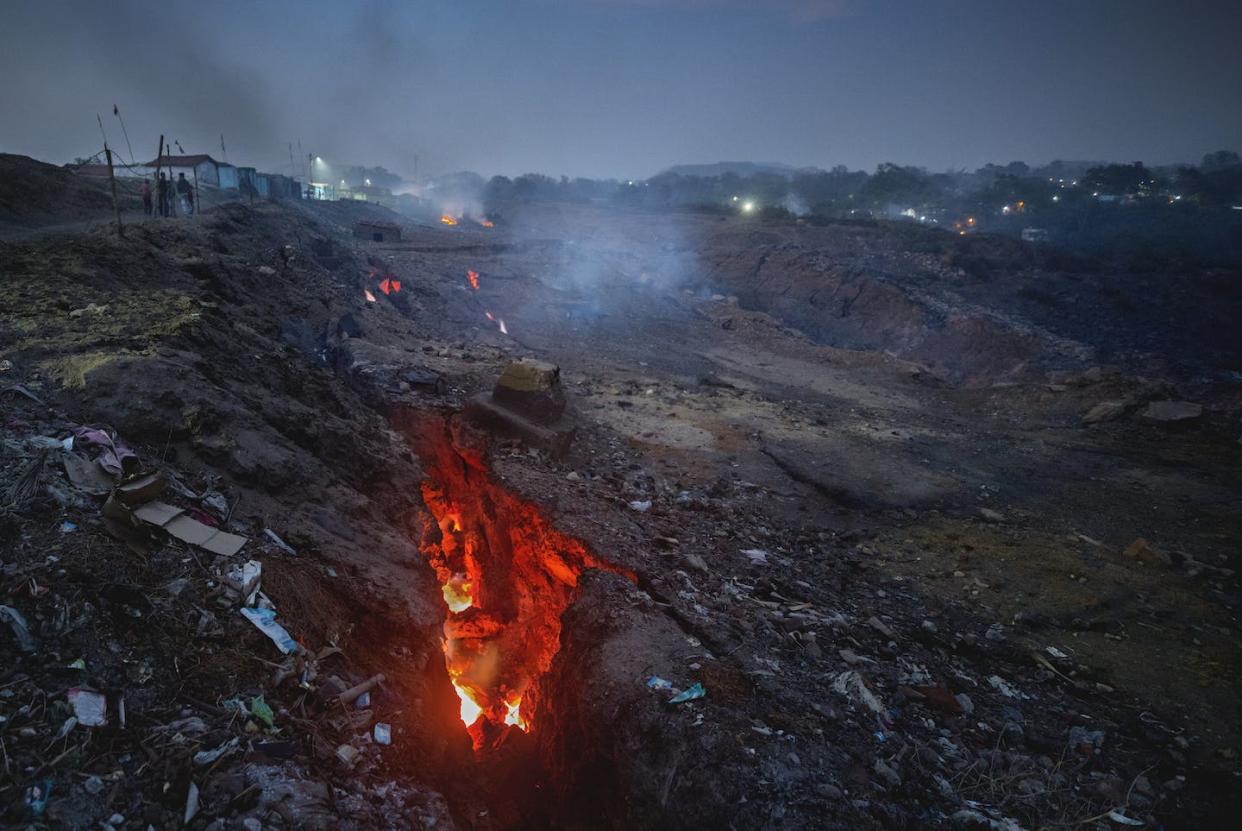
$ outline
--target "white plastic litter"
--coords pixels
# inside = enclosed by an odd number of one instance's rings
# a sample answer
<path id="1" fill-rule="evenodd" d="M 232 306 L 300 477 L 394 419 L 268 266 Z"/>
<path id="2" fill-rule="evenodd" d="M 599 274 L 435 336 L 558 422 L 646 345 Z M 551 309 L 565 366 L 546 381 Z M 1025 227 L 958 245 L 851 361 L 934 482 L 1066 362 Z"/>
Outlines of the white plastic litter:
<path id="1" fill-rule="evenodd" d="M 243 607 L 240 612 L 271 640 L 283 654 L 289 654 L 299 651 L 299 645 L 283 627 L 275 621 L 276 611 L 268 609 Z"/>
<path id="2" fill-rule="evenodd" d="M 93 727 L 104 726 L 107 722 L 107 701 L 104 695 L 95 691 L 81 688 L 73 688 L 68 691 L 68 699 L 74 710 L 78 723 Z"/>

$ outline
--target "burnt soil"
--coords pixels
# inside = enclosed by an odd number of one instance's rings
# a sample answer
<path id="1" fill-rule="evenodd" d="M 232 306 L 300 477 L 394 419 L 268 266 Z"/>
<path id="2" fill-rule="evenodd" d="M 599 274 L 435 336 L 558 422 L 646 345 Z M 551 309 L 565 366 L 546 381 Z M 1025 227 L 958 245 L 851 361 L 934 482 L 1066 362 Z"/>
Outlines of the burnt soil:
<path id="1" fill-rule="evenodd" d="M 0 604 L 20 611 L 36 643 L 30 653 L 0 624 L 0 806 L 5 822 L 62 827 L 180 825 L 191 783 L 200 794 L 193 826 L 498 828 L 1120 827 L 1110 813 L 1154 828 L 1221 827 L 1236 817 L 1240 712 L 1237 695 L 1238 392 L 1222 373 L 1237 356 L 1213 339 L 1200 366 L 1142 330 L 1119 358 L 1078 330 L 1057 330 L 998 288 L 989 297 L 902 284 L 901 260 L 930 256 L 884 228 L 812 228 L 558 205 L 509 212 L 494 228 L 405 226 L 403 243 L 356 242 L 350 228 L 365 206 L 264 204 L 218 206 L 191 220 L 136 223 L 121 240 L 105 225 L 0 243 L 1 438 Z M 559 651 L 539 683 L 531 729 L 473 753 L 440 651 L 446 607 L 419 543 L 428 531 L 419 445 L 439 435 L 440 451 L 478 453 L 490 483 L 583 544 L 610 570 L 585 572 L 561 619 Z M 74 488 L 49 442 L 79 424 L 102 424 L 184 487 L 160 497 L 251 539 L 236 558 L 219 558 L 156 533 L 128 545 L 107 533 L 97 497 Z M 459 413 L 512 360 L 526 355 L 559 363 L 579 429 L 565 458 L 469 428 Z M 313 660 L 293 664 L 244 618 L 223 574 L 247 558 L 263 563 L 263 592 Z M 855 302 L 842 328 L 813 316 L 804 300 L 846 268 L 885 300 Z M 68 689 L 88 687 L 111 696 L 108 726 L 69 725 Z M 1205 403 L 1203 417 L 1175 427 L 1141 419 L 1143 402 L 1173 398 Z M 331 694 L 380 672 L 369 707 L 341 707 Z M 1134 402 L 1120 419 L 1084 428 L 1081 416 L 1105 399 Z M 672 707 L 652 676 L 681 691 L 701 682 L 707 697 Z M 408 382 L 441 373 L 444 396 Z M 373 722 L 392 724 L 392 745 L 374 743 Z M 271 727 L 249 705 L 260 695 L 275 711 Z M 47 807 L 32 807 L 32 786 L 51 785 Z M 201 497 L 212 490 L 225 497 L 222 515 Z M 399 278 L 400 292 L 379 291 L 384 276 Z M 218 760 L 193 758 L 236 741 Z"/>

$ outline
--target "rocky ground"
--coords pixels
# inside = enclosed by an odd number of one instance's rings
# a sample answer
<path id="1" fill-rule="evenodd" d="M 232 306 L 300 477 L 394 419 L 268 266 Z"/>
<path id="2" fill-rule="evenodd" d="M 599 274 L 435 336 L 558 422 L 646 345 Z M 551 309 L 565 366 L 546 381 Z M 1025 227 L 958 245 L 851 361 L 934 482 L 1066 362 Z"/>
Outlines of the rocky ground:
<path id="1" fill-rule="evenodd" d="M 1138 348 L 1105 362 L 1101 343 L 978 293 L 960 305 L 924 273 L 903 292 L 899 262 L 928 255 L 877 229 L 813 229 L 550 205 L 504 215 L 495 228 L 406 226 L 403 243 L 356 242 L 349 234 L 363 206 L 225 205 L 192 220 L 141 223 L 119 240 L 106 226 L 0 244 L 0 398 L 3 404 L 0 635 L 0 807 L 8 824 L 60 827 L 734 827 L 1217 827 L 1234 822 L 1239 761 L 1236 642 L 1239 430 L 1236 391 L 1221 380 L 1228 350 L 1190 374 Z M 440 651 L 445 602 L 423 554 L 425 443 L 436 438 L 481 450 L 497 513 L 529 506 L 611 568 L 585 574 L 561 620 L 560 649 L 540 684 L 530 729 L 483 753 L 472 752 Z M 467 429 L 457 413 L 513 359 L 530 355 L 560 364 L 579 432 L 565 457 Z M 246 537 L 240 552 L 220 555 L 128 517 L 142 500 L 103 510 L 113 488 L 160 471 L 161 500 L 201 523 Z M 846 328 L 808 324 L 807 306 L 744 290 L 757 255 L 788 296 L 846 270 L 887 300 L 855 304 Z M 137 454 L 106 481 L 81 475 L 101 452 L 82 425 L 105 428 Z M 288 655 L 245 615 L 267 608 L 299 643 Z M 382 673 L 364 705 L 343 691 Z M 261 568 L 259 592 L 237 582 L 249 561 Z M 707 696 L 671 706 L 668 699 L 698 683 Z M 870 330 L 886 332 L 884 344 L 856 342 Z"/>

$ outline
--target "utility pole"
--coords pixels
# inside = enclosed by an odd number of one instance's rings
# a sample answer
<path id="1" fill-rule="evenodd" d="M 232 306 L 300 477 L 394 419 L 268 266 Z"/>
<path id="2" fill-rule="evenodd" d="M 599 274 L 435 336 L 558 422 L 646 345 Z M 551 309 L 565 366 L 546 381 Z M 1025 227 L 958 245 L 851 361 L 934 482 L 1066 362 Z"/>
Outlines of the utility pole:
<path id="1" fill-rule="evenodd" d="M 164 144 L 164 136 L 162 133 L 159 140 L 159 147 L 157 151 L 156 162 L 155 184 L 156 188 L 157 206 L 159 195 L 159 178 L 161 170 Z M 166 191 L 165 196 L 168 195 Z"/>
<path id="2" fill-rule="evenodd" d="M 168 173 L 168 190 L 170 215 L 176 218 L 179 214 L 178 209 L 178 198 L 175 187 L 175 182 L 172 178 L 172 165 L 170 160 L 170 169 Z M 171 160 L 171 145 L 167 145 L 167 152 Z"/>
<path id="3" fill-rule="evenodd" d="M 111 149 L 105 144 L 104 150 L 106 157 L 111 188 L 111 192 L 118 237 L 124 237 L 123 227 L 120 214 L 115 178 L 114 174 L 112 153 Z"/>
<path id="4" fill-rule="evenodd" d="M 220 136 L 220 144 L 222 152 L 223 160 L 227 163 L 227 152 L 226 148 L 223 133 Z"/>

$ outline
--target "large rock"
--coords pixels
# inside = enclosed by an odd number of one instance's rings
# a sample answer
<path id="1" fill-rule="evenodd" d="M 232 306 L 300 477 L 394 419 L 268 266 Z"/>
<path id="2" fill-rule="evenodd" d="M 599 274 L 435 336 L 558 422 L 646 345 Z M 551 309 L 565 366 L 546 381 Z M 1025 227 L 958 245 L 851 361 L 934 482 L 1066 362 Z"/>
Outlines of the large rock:
<path id="1" fill-rule="evenodd" d="M 1082 425 L 1089 425 L 1113 421 L 1124 415 L 1131 406 L 1128 402 L 1121 400 L 1108 400 L 1100 403 L 1091 408 L 1082 418 Z"/>
<path id="2" fill-rule="evenodd" d="M 559 367 L 551 363 L 530 359 L 523 359 L 509 364 L 503 371 L 492 393 L 492 399 L 498 404 L 529 418 L 546 424 L 556 421 L 564 414 L 566 407 L 566 398 L 560 382 Z"/>
<path id="3" fill-rule="evenodd" d="M 1196 403 L 1181 401 L 1157 401 L 1149 403 L 1141 414 L 1141 418 L 1148 421 L 1161 424 L 1174 424 L 1185 423 L 1201 418 L 1203 411 L 1202 406 Z"/>

